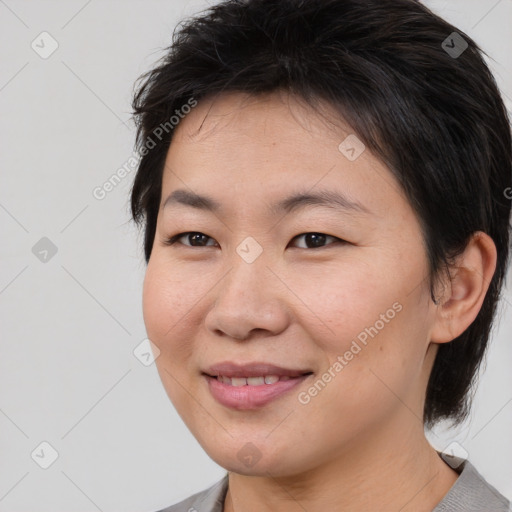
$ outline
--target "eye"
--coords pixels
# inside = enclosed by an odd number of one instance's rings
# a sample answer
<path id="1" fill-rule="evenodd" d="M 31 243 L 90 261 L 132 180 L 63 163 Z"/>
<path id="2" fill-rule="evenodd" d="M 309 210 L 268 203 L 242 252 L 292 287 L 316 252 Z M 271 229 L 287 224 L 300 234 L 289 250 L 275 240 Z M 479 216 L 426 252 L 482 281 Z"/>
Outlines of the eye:
<path id="1" fill-rule="evenodd" d="M 337 242 L 345 243 L 342 239 L 329 235 L 321 233 L 313 232 L 309 232 L 298 235 L 291 241 L 296 240 L 304 237 L 304 240 L 306 247 L 298 247 L 301 248 L 320 248 L 324 247 L 325 242 L 329 239 L 334 240 L 335 244 Z M 327 245 L 333 245 L 332 243 Z"/>
<path id="2" fill-rule="evenodd" d="M 214 239 L 200 232 L 183 232 L 175 235 L 165 240 L 164 244 L 170 246 L 179 243 L 186 246 L 193 247 L 197 247 L 218 246 Z M 337 243 L 337 242 L 346 243 L 344 240 L 327 234 L 315 232 L 309 232 L 298 235 L 292 239 L 292 242 L 304 237 L 306 247 L 297 247 L 299 248 L 312 249 L 325 247 L 325 243 L 329 239 Z M 189 243 L 185 243 L 181 240 L 185 240 Z M 210 241 L 214 243 L 207 243 Z M 333 245 L 333 243 L 327 245 Z"/>
<path id="3" fill-rule="evenodd" d="M 213 244 L 206 243 L 208 239 L 213 241 L 212 238 L 200 232 L 186 232 L 184 233 L 180 233 L 169 238 L 164 241 L 165 245 L 172 245 L 178 242 L 185 246 L 198 247 L 202 247 L 207 246 L 216 245 L 216 242 Z M 181 239 L 188 240 L 189 244 L 181 242 Z"/>

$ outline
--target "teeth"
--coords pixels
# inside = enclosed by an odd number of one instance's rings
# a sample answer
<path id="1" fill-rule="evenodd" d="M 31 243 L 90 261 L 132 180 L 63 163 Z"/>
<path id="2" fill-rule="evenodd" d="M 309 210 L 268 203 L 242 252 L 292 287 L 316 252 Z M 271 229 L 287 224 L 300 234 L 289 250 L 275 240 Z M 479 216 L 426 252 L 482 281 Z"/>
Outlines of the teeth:
<path id="1" fill-rule="evenodd" d="M 258 385 L 262 385 L 266 382 L 265 381 L 264 377 L 249 377 L 251 378 L 247 378 L 247 384 L 253 386 Z"/>
<path id="2" fill-rule="evenodd" d="M 217 376 L 217 380 L 225 384 L 237 387 L 248 385 L 253 386 L 257 386 L 265 384 L 273 384 L 281 380 L 289 380 L 291 377 L 285 376 L 280 377 L 276 375 L 271 375 L 254 377 L 242 378 L 231 378 L 224 376 Z"/>
<path id="3" fill-rule="evenodd" d="M 247 380 L 244 378 L 231 378 L 231 385 L 236 387 L 241 386 L 243 386 L 247 384 Z"/>

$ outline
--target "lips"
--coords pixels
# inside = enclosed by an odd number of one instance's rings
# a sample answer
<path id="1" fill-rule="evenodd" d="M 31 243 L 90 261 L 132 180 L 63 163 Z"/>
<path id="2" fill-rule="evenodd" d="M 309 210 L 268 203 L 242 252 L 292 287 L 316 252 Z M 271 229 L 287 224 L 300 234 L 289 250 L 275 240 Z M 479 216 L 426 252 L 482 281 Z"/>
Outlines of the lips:
<path id="1" fill-rule="evenodd" d="M 280 380 L 285 377 L 293 378 L 302 376 L 313 372 L 309 369 L 300 369 L 288 368 L 276 365 L 270 363 L 258 362 L 241 364 L 237 364 L 232 362 L 220 362 L 209 367 L 202 372 L 211 377 L 226 377 L 230 379 L 237 378 L 251 378 L 277 376 Z"/>
<path id="2" fill-rule="evenodd" d="M 289 378 L 285 381 L 280 380 L 272 384 L 235 386 L 223 383 L 216 378 L 205 375 L 204 376 L 209 390 L 212 396 L 217 402 L 226 407 L 237 410 L 252 410 L 264 407 L 271 402 L 286 395 L 290 396 L 290 391 L 302 384 L 305 380 L 310 378 L 311 374 L 308 374 L 297 377 Z"/>
<path id="3" fill-rule="evenodd" d="M 237 387 L 248 385 L 251 386 L 265 385 L 270 385 L 275 383 L 281 381 L 289 380 L 296 377 L 283 376 L 273 375 L 269 375 L 253 377 L 232 377 L 232 378 L 222 375 L 217 375 L 217 380 L 225 384 Z"/>
<path id="4" fill-rule="evenodd" d="M 223 406 L 238 410 L 253 410 L 263 407 L 274 400 L 290 393 L 292 389 L 296 388 L 314 373 L 307 369 L 287 368 L 267 363 L 259 363 L 236 364 L 229 361 L 213 365 L 202 372 L 205 378 L 210 392 L 214 399 Z"/>

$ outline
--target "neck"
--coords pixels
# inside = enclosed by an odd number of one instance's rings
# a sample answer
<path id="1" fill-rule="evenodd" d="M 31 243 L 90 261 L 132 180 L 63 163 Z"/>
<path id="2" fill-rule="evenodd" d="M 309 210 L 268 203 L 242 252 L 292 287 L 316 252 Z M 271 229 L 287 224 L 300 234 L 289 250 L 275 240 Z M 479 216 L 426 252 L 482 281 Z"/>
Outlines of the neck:
<path id="1" fill-rule="evenodd" d="M 409 412 L 409 420 L 406 424 L 403 417 L 386 427 L 378 426 L 378 436 L 373 432 L 350 441 L 350 448 L 329 455 L 329 460 L 323 464 L 303 472 L 287 476 L 276 476 L 268 472 L 267 476 L 248 476 L 235 473 L 229 473 L 229 485 L 223 512 L 295 512 L 299 510 L 343 510 L 348 512 L 366 510 L 399 510 L 403 512 L 430 512 L 443 498 L 457 479 L 458 474 L 442 461 L 425 437 L 422 423 Z"/>

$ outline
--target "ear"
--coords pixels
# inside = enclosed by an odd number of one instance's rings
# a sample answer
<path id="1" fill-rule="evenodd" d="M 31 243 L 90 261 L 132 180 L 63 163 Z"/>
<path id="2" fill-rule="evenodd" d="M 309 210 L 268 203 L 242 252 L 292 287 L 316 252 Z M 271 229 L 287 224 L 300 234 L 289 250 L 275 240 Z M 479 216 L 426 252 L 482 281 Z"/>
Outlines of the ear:
<path id="1" fill-rule="evenodd" d="M 438 299 L 438 305 L 431 305 L 436 309 L 434 322 L 431 330 L 430 341 L 434 343 L 444 343 L 452 341 L 466 330 L 478 315 L 496 268 L 497 253 L 495 245 L 491 237 L 482 231 L 478 231 L 473 234 L 463 254 L 460 255 L 454 267 L 450 268 L 451 280 L 447 280 L 445 283 L 443 296 Z"/>

